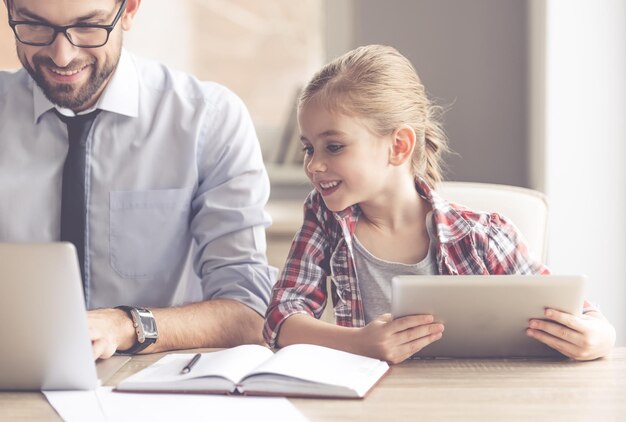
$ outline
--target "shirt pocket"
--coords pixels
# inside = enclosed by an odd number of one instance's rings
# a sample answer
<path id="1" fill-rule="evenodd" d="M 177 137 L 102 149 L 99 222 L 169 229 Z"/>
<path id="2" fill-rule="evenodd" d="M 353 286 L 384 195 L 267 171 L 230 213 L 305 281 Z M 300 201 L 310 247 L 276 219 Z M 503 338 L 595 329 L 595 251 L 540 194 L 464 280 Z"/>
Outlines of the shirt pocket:
<path id="1" fill-rule="evenodd" d="M 192 188 L 178 189 L 141 191 L 118 191 L 110 193 L 110 262 L 113 269 L 123 278 L 140 279 L 148 279 L 170 275 L 177 271 L 186 257 L 191 241 L 189 229 L 190 205 Z"/>

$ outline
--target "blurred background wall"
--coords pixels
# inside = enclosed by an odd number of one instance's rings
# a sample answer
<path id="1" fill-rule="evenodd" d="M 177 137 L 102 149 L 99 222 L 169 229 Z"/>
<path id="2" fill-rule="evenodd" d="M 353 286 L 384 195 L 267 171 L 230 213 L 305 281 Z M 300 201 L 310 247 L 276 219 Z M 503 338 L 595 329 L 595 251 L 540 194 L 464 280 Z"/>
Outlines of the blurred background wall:
<path id="1" fill-rule="evenodd" d="M 15 43 L 11 29 L 6 23 L 7 21 L 7 16 L 6 9 L 3 4 L 0 7 L 0 69 L 13 69 L 18 67 L 19 63 L 15 54 Z"/>
<path id="2" fill-rule="evenodd" d="M 502 183 L 529 187 L 527 165 L 527 111 L 528 95 L 527 82 L 528 51 L 526 46 L 528 23 L 527 2 L 515 0 L 474 0 L 470 1 L 444 0 L 415 1 L 411 0 L 360 0 L 354 2 L 354 45 L 380 43 L 395 46 L 413 62 L 428 92 L 440 105 L 450 107 L 445 116 L 445 126 L 454 154 L 447 158 L 448 177 L 452 179 Z"/>
<path id="3" fill-rule="evenodd" d="M 178 1 L 152 0 L 143 2 L 135 24 L 126 39 L 129 50 L 226 85 L 243 98 L 254 118 L 272 182 L 272 200 L 300 203 L 309 189 L 298 162 L 300 157 L 293 112 L 295 93 L 324 62 L 361 44 L 378 43 L 394 45 L 413 62 L 432 98 L 448 109 L 444 121 L 454 153 L 446 158 L 449 179 L 509 184 L 534 188 L 547 193 L 551 206 L 550 267 L 557 273 L 586 273 L 589 277 L 588 297 L 597 303 L 618 329 L 618 344 L 626 345 L 626 103 L 626 3 L 622 0 L 304 0 L 182 0 Z M 0 68 L 17 68 L 13 37 L 7 25 L 0 25 Z M 6 10 L 0 6 L 0 22 L 6 22 Z M 290 240 L 290 225 L 285 239 Z"/>
<path id="4" fill-rule="evenodd" d="M 615 324 L 618 331 L 618 344 L 626 345 L 626 2 L 622 0 L 553 0 L 546 2 L 536 1 L 546 29 L 544 51 L 538 59 L 544 61 L 543 89 L 535 94 L 536 112 L 545 111 L 537 120 L 537 136 L 529 140 L 539 159 L 534 162 L 539 187 L 543 187 L 551 200 L 550 265 L 556 273 L 586 273 L 589 277 L 589 296 Z"/>

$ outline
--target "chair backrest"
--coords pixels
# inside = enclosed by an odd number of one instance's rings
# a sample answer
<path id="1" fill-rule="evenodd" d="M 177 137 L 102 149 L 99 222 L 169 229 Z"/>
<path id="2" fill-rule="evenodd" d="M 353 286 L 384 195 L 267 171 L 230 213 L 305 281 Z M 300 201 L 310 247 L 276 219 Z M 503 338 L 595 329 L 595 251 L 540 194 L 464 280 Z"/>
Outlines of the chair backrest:
<path id="1" fill-rule="evenodd" d="M 548 208 L 547 196 L 540 192 L 525 188 L 505 185 L 465 182 L 441 182 L 436 190 L 446 200 L 463 205 L 475 211 L 497 212 L 512 221 L 522 234 L 533 256 L 545 263 L 547 258 Z"/>

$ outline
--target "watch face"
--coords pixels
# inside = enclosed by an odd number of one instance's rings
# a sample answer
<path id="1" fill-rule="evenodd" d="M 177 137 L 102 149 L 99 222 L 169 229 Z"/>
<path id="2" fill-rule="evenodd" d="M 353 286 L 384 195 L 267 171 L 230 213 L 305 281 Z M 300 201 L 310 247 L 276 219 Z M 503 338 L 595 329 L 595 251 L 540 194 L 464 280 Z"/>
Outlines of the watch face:
<path id="1" fill-rule="evenodd" d="M 140 322 L 143 333 L 142 337 L 149 338 L 157 338 L 158 334 L 156 324 L 151 312 L 141 309 L 137 309 L 137 313 L 139 317 Z"/>

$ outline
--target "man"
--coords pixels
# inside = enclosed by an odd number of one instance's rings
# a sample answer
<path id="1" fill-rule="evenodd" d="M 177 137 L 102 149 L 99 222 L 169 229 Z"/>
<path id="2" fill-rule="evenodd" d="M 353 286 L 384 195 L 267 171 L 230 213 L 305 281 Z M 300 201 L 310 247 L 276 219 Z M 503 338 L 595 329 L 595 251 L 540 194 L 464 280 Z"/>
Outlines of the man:
<path id="1" fill-rule="evenodd" d="M 117 352 L 154 352 L 178 348 L 219 347 L 262 342 L 261 329 L 274 274 L 265 257 L 265 229 L 270 220 L 263 210 L 269 194 L 269 184 L 253 126 L 244 105 L 234 94 L 216 83 L 204 83 L 158 64 L 137 59 L 122 48 L 123 31 L 129 31 L 142 0 L 4 0 L 16 39 L 17 53 L 24 68 L 14 73 L 0 72 L 0 242 L 69 240 L 76 245 L 82 272 L 94 358 L 106 358 Z"/>

